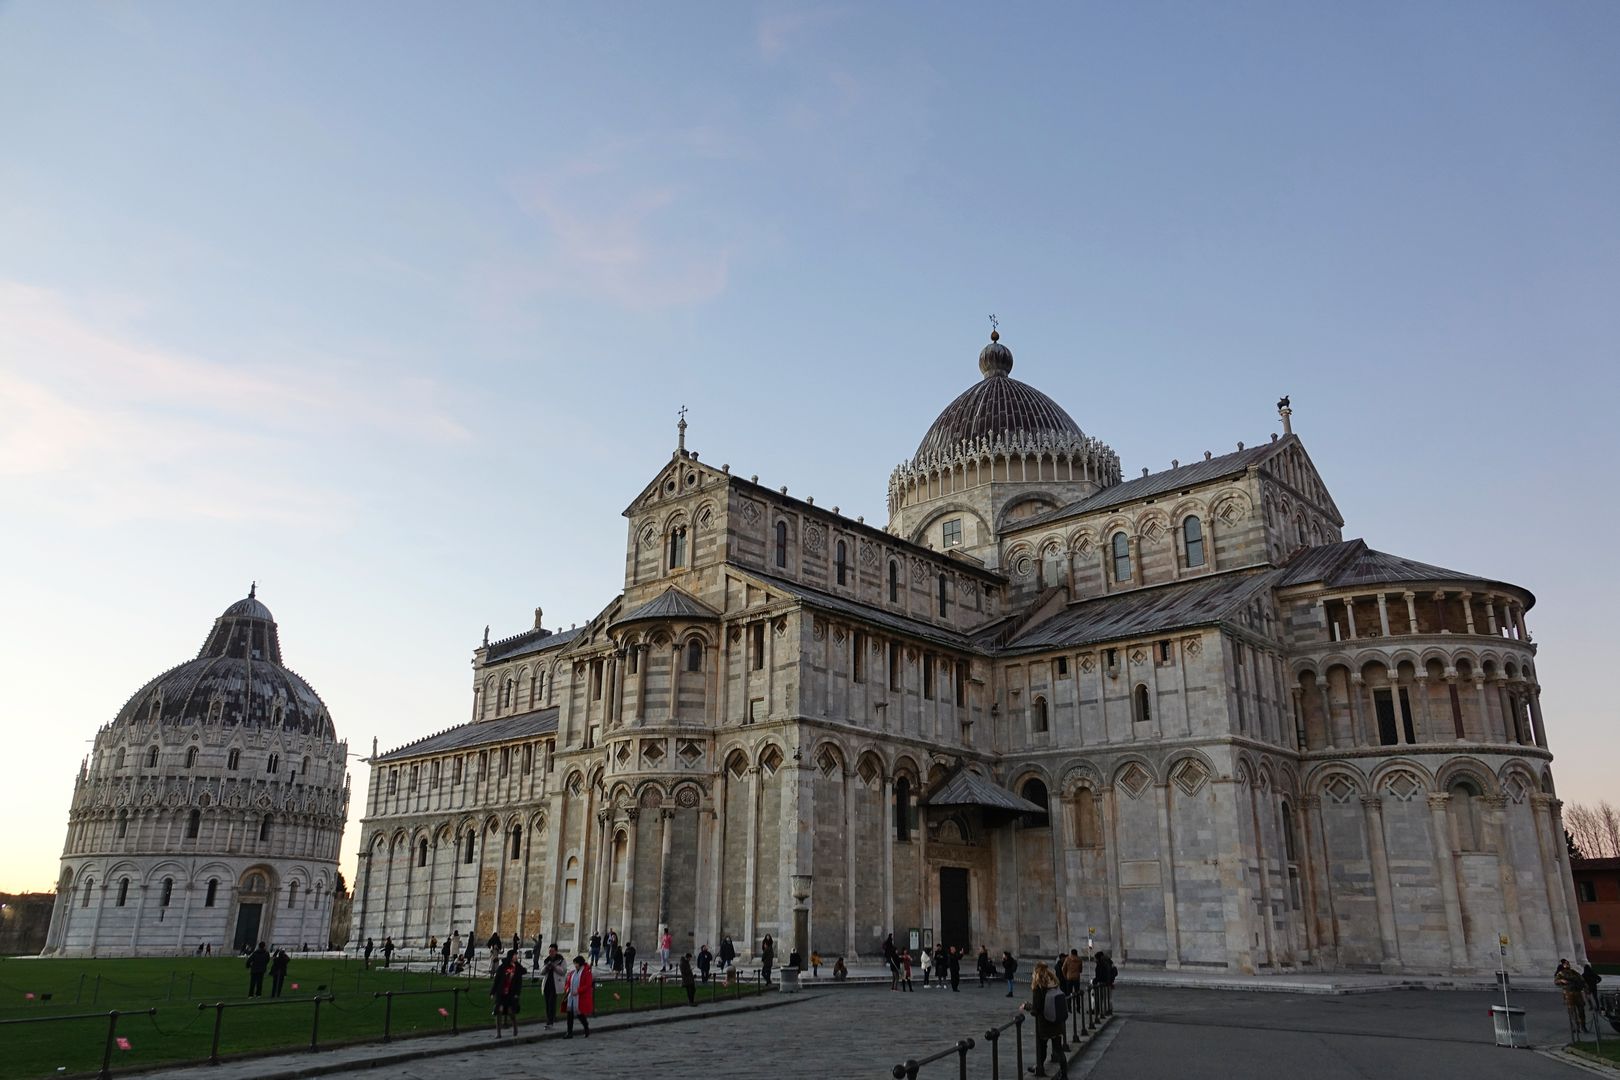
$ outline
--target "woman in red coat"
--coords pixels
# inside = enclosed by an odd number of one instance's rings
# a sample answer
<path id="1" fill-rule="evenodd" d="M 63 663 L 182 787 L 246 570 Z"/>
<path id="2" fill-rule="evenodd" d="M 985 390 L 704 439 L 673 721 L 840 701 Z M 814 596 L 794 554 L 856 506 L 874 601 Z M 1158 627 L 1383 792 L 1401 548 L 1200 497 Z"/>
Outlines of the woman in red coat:
<path id="1" fill-rule="evenodd" d="M 574 1021 L 578 1017 L 585 1037 L 589 1035 L 588 1017 L 594 1013 L 594 979 L 592 971 L 583 956 L 575 955 L 573 969 L 568 975 L 564 984 L 567 1014 L 567 1038 L 572 1038 Z"/>

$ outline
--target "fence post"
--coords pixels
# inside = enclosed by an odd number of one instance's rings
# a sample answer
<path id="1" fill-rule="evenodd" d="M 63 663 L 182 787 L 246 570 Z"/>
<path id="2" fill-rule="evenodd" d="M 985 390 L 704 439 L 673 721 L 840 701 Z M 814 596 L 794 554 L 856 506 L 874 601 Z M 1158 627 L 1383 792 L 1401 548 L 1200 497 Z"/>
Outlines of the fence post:
<path id="1" fill-rule="evenodd" d="M 634 1012 L 634 998 L 635 980 L 633 974 L 627 975 L 627 996 L 628 1002 L 627 1011 Z"/>
<path id="2" fill-rule="evenodd" d="M 314 1052 L 318 1047 L 318 1035 L 319 1015 L 321 1000 L 321 996 L 317 993 L 313 999 L 314 1010 L 311 1033 L 311 1037 L 309 1049 Z"/>
<path id="3" fill-rule="evenodd" d="M 1014 1017 L 1014 1026 L 1016 1053 L 1015 1076 L 1020 1078 L 1024 1077 L 1024 1059 L 1022 1039 L 1022 1029 L 1026 1013 L 1020 1012 Z"/>
<path id="4" fill-rule="evenodd" d="M 98 1075 L 99 1080 L 109 1080 L 111 1075 L 110 1068 L 111 1055 L 115 1044 L 116 1028 L 119 1015 L 118 1011 L 114 1010 L 109 1012 L 108 1017 L 109 1023 L 105 1042 L 103 1058 L 100 1071 Z"/>
<path id="5" fill-rule="evenodd" d="M 452 1034 L 459 1034 L 459 996 L 466 991 L 464 987 L 456 987 L 452 989 Z"/>
<path id="6" fill-rule="evenodd" d="M 970 1038 L 958 1040 L 957 1051 L 959 1059 L 959 1080 L 967 1080 L 967 1060 L 968 1052 L 976 1046 L 974 1040 Z"/>
<path id="7" fill-rule="evenodd" d="M 387 1043 L 391 1042 L 391 1010 L 393 991 L 385 991 L 380 994 L 385 1000 L 385 1016 L 383 1042 Z M 379 995 L 374 994 L 374 997 Z"/>
<path id="8" fill-rule="evenodd" d="M 661 1010 L 664 1004 L 663 996 L 664 996 L 665 977 L 662 973 L 659 975 L 658 988 L 657 1007 Z"/>
<path id="9" fill-rule="evenodd" d="M 224 1005 L 224 1002 L 216 1002 L 213 1007 L 216 1013 L 212 1035 L 209 1063 L 215 1065 L 219 1064 L 219 1048 Z M 197 1009 L 202 1010 L 210 1007 L 200 1002 Z"/>
<path id="10" fill-rule="evenodd" d="M 999 1031 L 993 1028 L 986 1031 L 984 1037 L 991 1047 L 992 1063 L 991 1080 L 999 1080 Z"/>

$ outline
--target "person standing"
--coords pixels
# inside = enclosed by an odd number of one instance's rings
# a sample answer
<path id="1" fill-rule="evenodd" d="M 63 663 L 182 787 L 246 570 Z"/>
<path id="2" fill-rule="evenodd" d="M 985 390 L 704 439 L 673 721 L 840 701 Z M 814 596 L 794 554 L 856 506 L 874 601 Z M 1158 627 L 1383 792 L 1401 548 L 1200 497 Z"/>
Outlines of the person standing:
<path id="1" fill-rule="evenodd" d="M 1008 987 L 1007 997 L 1014 997 L 1014 981 L 1018 965 L 1016 960 L 1009 951 L 1004 950 L 1002 961 L 1002 972 Z"/>
<path id="2" fill-rule="evenodd" d="M 1036 1036 L 1036 1063 L 1032 1074 L 1037 1077 L 1045 1077 L 1044 1067 L 1049 1047 L 1060 1074 L 1066 1074 L 1061 1047 L 1067 1010 L 1054 973 L 1045 962 L 1037 962 L 1032 975 L 1030 1000 L 1020 1006 L 1021 1010 L 1028 1012 L 1034 1016 Z M 1047 1009 L 1048 997 L 1052 998 L 1052 1008 Z"/>
<path id="3" fill-rule="evenodd" d="M 624 975 L 627 980 L 635 981 L 635 970 L 634 966 L 636 951 L 633 942 L 627 941 L 623 950 Z"/>
<path id="4" fill-rule="evenodd" d="M 594 932 L 589 939 L 589 961 L 593 968 L 599 964 L 600 960 L 602 945 L 602 937 L 600 932 Z"/>
<path id="5" fill-rule="evenodd" d="M 1602 1012 L 1598 998 L 1598 984 L 1602 981 L 1602 977 L 1589 960 L 1584 963 L 1581 973 L 1581 977 L 1592 1008 L 1594 1025 L 1600 1022 L 1602 1017 Z"/>
<path id="6" fill-rule="evenodd" d="M 1071 999 L 1078 997 L 1083 979 L 1083 961 L 1077 949 L 1071 949 L 1068 956 L 1064 958 L 1061 974 L 1061 981 L 1064 991 Z"/>
<path id="7" fill-rule="evenodd" d="M 373 939 L 368 936 L 363 947 L 364 965 L 366 969 L 370 969 L 370 962 L 375 947 Z"/>
<path id="8" fill-rule="evenodd" d="M 692 954 L 686 952 L 680 961 L 680 977 L 688 999 L 689 1005 L 696 1006 L 696 985 Z"/>
<path id="9" fill-rule="evenodd" d="M 264 977 L 271 961 L 271 957 L 264 942 L 260 941 L 255 950 L 249 954 L 246 963 L 250 976 L 248 997 L 262 997 Z"/>
<path id="10" fill-rule="evenodd" d="M 661 972 L 667 972 L 670 968 L 670 957 L 672 946 L 672 935 L 666 925 L 659 938 L 659 951 L 662 963 Z"/>
<path id="11" fill-rule="evenodd" d="M 767 934 L 763 939 L 761 947 L 761 960 L 762 980 L 764 984 L 769 985 L 771 969 L 775 956 L 775 944 L 773 938 Z"/>
<path id="12" fill-rule="evenodd" d="M 896 971 L 899 977 L 900 988 L 902 992 L 912 992 L 914 988 L 912 984 L 912 963 L 909 951 L 901 950 L 898 955 L 898 960 Z"/>
<path id="13" fill-rule="evenodd" d="M 565 958 L 560 954 L 555 943 L 550 946 L 541 966 L 542 988 L 546 1013 L 545 1027 L 550 1028 L 555 1021 L 559 994 L 562 990 L 567 975 Z"/>
<path id="14" fill-rule="evenodd" d="M 573 1038 L 574 1021 L 578 1018 L 585 1037 L 589 1036 L 588 1018 L 594 1013 L 594 981 L 591 968 L 587 965 L 584 957 L 577 954 L 573 961 L 574 967 L 565 980 L 565 1005 L 567 1012 L 567 1038 Z"/>
<path id="15" fill-rule="evenodd" d="M 837 957 L 833 966 L 832 976 L 834 981 L 842 982 L 846 980 L 848 976 L 848 970 L 843 956 Z"/>
<path id="16" fill-rule="evenodd" d="M 390 936 L 386 936 L 381 950 L 384 958 L 384 968 L 389 967 L 391 963 L 391 957 L 395 947 Z"/>
<path id="17" fill-rule="evenodd" d="M 486 944 L 490 954 L 492 972 L 498 967 L 501 956 L 502 946 L 502 939 L 497 930 L 493 932 Z"/>
<path id="18" fill-rule="evenodd" d="M 707 983 L 709 979 L 714 956 L 706 942 L 701 948 L 697 956 L 697 964 L 701 977 L 701 982 Z"/>
<path id="19" fill-rule="evenodd" d="M 897 972 L 897 949 L 891 932 L 886 937 L 882 945 L 882 952 L 886 965 L 890 968 L 892 973 Z"/>
<path id="20" fill-rule="evenodd" d="M 822 963 L 822 958 L 818 951 L 812 949 L 810 956 L 810 962 L 812 969 L 812 978 L 819 978 L 819 968 Z"/>
<path id="21" fill-rule="evenodd" d="M 517 1019 L 520 1008 L 520 1000 L 524 977 L 526 970 L 518 959 L 518 950 L 513 948 L 498 966 L 494 975 L 490 992 L 496 1023 L 496 1039 L 500 1037 L 505 1021 L 509 1019 L 514 1037 L 518 1034 Z"/>
<path id="22" fill-rule="evenodd" d="M 1562 991 L 1565 1005 L 1570 1014 L 1578 1023 L 1579 1031 L 1584 1032 L 1588 1031 L 1585 1003 L 1585 983 L 1580 973 L 1576 971 L 1567 959 L 1560 959 L 1554 978 L 1555 984 Z"/>
<path id="23" fill-rule="evenodd" d="M 270 967 L 271 983 L 271 996 L 277 998 L 281 996 L 290 963 L 290 956 L 285 950 L 278 948 L 273 956 Z"/>
<path id="24" fill-rule="evenodd" d="M 919 960 L 918 965 L 921 969 L 922 983 L 924 989 L 929 989 L 933 966 L 933 957 L 929 945 L 923 945 L 919 953 Z"/>
<path id="25" fill-rule="evenodd" d="M 949 965 L 950 987 L 953 992 L 959 992 L 960 979 L 961 975 L 960 968 L 962 956 L 961 950 L 955 946 L 951 946 L 949 952 Z"/>
<path id="26" fill-rule="evenodd" d="M 731 939 L 728 934 L 722 940 L 719 950 L 720 967 L 721 971 L 727 970 L 736 957 L 736 950 Z"/>
<path id="27" fill-rule="evenodd" d="M 946 990 L 949 978 L 950 958 L 949 949 L 944 946 L 937 946 L 935 952 L 935 972 L 937 980 L 937 985 L 940 990 Z"/>

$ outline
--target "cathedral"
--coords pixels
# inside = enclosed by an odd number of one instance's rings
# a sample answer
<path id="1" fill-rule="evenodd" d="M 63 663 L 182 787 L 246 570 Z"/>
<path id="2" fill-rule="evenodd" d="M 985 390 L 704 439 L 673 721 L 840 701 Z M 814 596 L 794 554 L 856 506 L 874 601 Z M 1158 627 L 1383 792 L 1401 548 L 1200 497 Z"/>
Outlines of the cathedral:
<path id="1" fill-rule="evenodd" d="M 110 723 L 100 729 L 76 779 L 45 954 L 88 956 L 176 955 L 248 949 L 261 940 L 290 949 L 327 948 L 340 842 L 348 810 L 347 744 L 338 740 L 327 708 L 309 684 L 283 664 L 278 624 L 253 590 L 217 617 L 197 656 L 155 677 L 133 695 Z"/>
<path id="2" fill-rule="evenodd" d="M 567 631 L 534 626 L 474 649 L 471 720 L 371 757 L 353 915 L 354 935 L 420 946 L 449 935 L 540 937 L 573 951 L 609 927 L 647 952 L 667 926 L 678 953 L 730 937 L 746 957 L 766 937 L 827 955 L 872 956 L 886 935 L 1039 957 L 1091 942 L 1124 963 L 1170 969 L 1474 973 L 1495 970 L 1503 937 L 1511 969 L 1544 973 L 1581 944 L 1526 615 L 1535 598 L 1521 586 L 1406 559 L 1343 536 L 1343 518 L 1280 401 L 1281 437 L 1127 479 L 1116 454 L 1045 394 L 1012 377 L 1013 353 L 992 333 L 975 383 L 948 405 L 888 481 L 888 522 L 883 528 L 710 464 L 680 443 L 628 505 L 623 585 L 590 620 Z"/>

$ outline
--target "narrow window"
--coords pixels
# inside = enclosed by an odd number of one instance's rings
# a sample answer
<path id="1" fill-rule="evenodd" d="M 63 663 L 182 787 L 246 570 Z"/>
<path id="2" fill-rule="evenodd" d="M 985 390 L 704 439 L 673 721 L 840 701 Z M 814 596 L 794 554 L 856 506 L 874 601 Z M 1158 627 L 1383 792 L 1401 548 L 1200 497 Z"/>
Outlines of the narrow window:
<path id="1" fill-rule="evenodd" d="M 775 526 L 775 566 L 785 568 L 787 565 L 788 529 L 786 521 L 778 521 Z"/>
<path id="2" fill-rule="evenodd" d="M 592 661 L 591 674 L 591 691 L 593 700 L 601 700 L 603 695 L 604 673 L 604 662 L 600 659 Z"/>
<path id="3" fill-rule="evenodd" d="M 934 659 L 931 654 L 924 654 L 922 661 L 923 697 L 932 701 L 934 697 L 934 684 L 935 680 Z"/>
<path id="4" fill-rule="evenodd" d="M 1291 808 L 1287 802 L 1283 802 L 1280 807 L 1285 855 L 1286 861 L 1290 863 L 1297 862 L 1296 842 Z"/>
<path id="5" fill-rule="evenodd" d="M 1048 792 L 1045 783 L 1037 778 L 1029 778 L 1022 786 L 1019 793 L 1023 798 L 1039 807 L 1039 811 L 1030 811 L 1023 814 L 1021 820 L 1024 828 L 1042 828 L 1050 825 Z"/>
<path id="6" fill-rule="evenodd" d="M 641 646 L 633 645 L 628 648 L 628 673 L 634 675 L 638 673 L 639 667 L 639 657 L 641 650 Z"/>
<path id="7" fill-rule="evenodd" d="M 265 814 L 261 822 L 261 826 L 259 832 L 259 840 L 262 842 L 270 841 L 273 816 L 269 814 Z"/>
<path id="8" fill-rule="evenodd" d="M 555 744 L 554 740 L 547 740 L 545 744 L 545 770 L 548 774 L 554 771 L 555 761 L 554 762 Z"/>
<path id="9" fill-rule="evenodd" d="M 840 539 L 835 546 L 835 559 L 836 583 L 841 586 L 847 585 L 847 550 L 846 543 Z"/>
<path id="10" fill-rule="evenodd" d="M 937 589 L 938 615 L 943 618 L 948 614 L 947 575 L 939 574 L 937 581 Z"/>
<path id="11" fill-rule="evenodd" d="M 1124 532 L 1117 532 L 1111 540 L 1112 547 L 1113 569 L 1115 583 L 1129 583 L 1132 577 L 1131 559 L 1128 538 Z"/>
<path id="12" fill-rule="evenodd" d="M 417 867 L 425 867 L 427 864 L 428 850 L 428 843 L 426 839 L 423 839 L 418 842 L 417 859 Z"/>
<path id="13" fill-rule="evenodd" d="M 199 810 L 193 810 L 189 813 L 186 834 L 186 838 L 191 839 L 197 839 L 200 833 L 200 827 L 201 815 Z"/>
<path id="14" fill-rule="evenodd" d="M 888 567 L 888 594 L 890 603 L 898 603 L 899 597 L 899 569 L 896 561 L 890 560 Z"/>
<path id="15" fill-rule="evenodd" d="M 158 765 L 159 749 L 156 745 L 148 748 L 146 759 L 146 766 L 149 768 L 154 768 Z"/>
<path id="16" fill-rule="evenodd" d="M 703 668 L 703 645 L 699 639 L 693 638 L 688 643 L 686 651 L 686 671 L 691 672 L 701 672 Z"/>
<path id="17" fill-rule="evenodd" d="M 1144 723 L 1151 721 L 1151 709 L 1149 689 L 1144 684 L 1140 684 L 1136 687 L 1133 697 L 1134 710 L 1133 714 L 1135 722 Z"/>
<path id="18" fill-rule="evenodd" d="M 128 878 L 123 878 L 120 882 L 116 903 L 117 907 L 122 907 L 126 905 L 130 882 Z"/>
<path id="19" fill-rule="evenodd" d="M 686 565 L 687 533 L 685 526 L 678 526 L 671 531 L 669 539 L 669 566 L 671 570 L 682 568 Z"/>
<path id="20" fill-rule="evenodd" d="M 865 648 L 866 638 L 864 632 L 854 631 L 852 635 L 852 647 L 851 658 L 852 662 L 851 673 L 852 680 L 857 683 L 863 683 L 865 679 Z"/>
<path id="21" fill-rule="evenodd" d="M 120 769 L 124 767 L 126 763 L 126 752 L 125 748 L 120 747 L 117 753 L 114 767 Z"/>
<path id="22" fill-rule="evenodd" d="M 1046 733 L 1049 729 L 1047 703 L 1045 698 L 1037 695 L 1032 705 L 1032 728 L 1035 733 Z"/>
<path id="23" fill-rule="evenodd" d="M 123 839 L 127 836 L 128 822 L 127 811 L 120 810 L 118 816 L 116 826 L 116 839 Z"/>
<path id="24" fill-rule="evenodd" d="M 751 670 L 762 670 L 765 665 L 765 626 L 763 622 L 755 622 L 749 628 L 751 657 L 750 657 Z"/>
<path id="25" fill-rule="evenodd" d="M 310 771 L 310 757 L 306 754 L 302 759 L 301 764 L 300 775 L 303 775 L 307 777 Z"/>
<path id="26" fill-rule="evenodd" d="M 418 789 L 420 773 L 420 766 L 414 765 L 410 767 L 408 787 L 409 791 L 414 792 Z"/>
<path id="27" fill-rule="evenodd" d="M 463 758 L 459 756 L 452 760 L 452 783 L 457 784 L 461 783 L 463 778 Z"/>
<path id="28" fill-rule="evenodd" d="M 199 753 L 199 749 L 194 746 L 187 749 L 185 768 L 195 768 Z"/>
<path id="29" fill-rule="evenodd" d="M 911 795 L 909 779 L 902 776 L 894 782 L 894 812 L 895 838 L 897 842 L 908 842 L 910 838 L 911 822 Z"/>
<path id="30" fill-rule="evenodd" d="M 1117 648 L 1110 648 L 1105 651 L 1105 658 L 1106 666 L 1111 669 L 1117 667 Z"/>
<path id="31" fill-rule="evenodd" d="M 274 774 L 279 772 L 279 754 L 273 753 L 269 756 L 267 763 L 267 773 Z"/>
<path id="32" fill-rule="evenodd" d="M 439 787 L 441 776 L 441 762 L 437 760 L 430 763 L 429 780 L 429 786 L 430 790 L 435 790 Z"/>
<path id="33" fill-rule="evenodd" d="M 398 785 L 398 769 L 391 769 L 388 774 L 387 783 L 387 794 L 390 795 L 396 794 Z"/>
<path id="34" fill-rule="evenodd" d="M 1093 848 L 1099 846 L 1095 795 L 1090 788 L 1082 788 L 1075 792 L 1074 807 L 1076 845 L 1083 848 Z"/>
<path id="35" fill-rule="evenodd" d="M 891 642 L 889 648 L 889 664 L 890 686 L 891 691 L 900 691 L 902 687 L 902 672 L 901 668 L 902 648 L 898 642 Z"/>
<path id="36" fill-rule="evenodd" d="M 476 779 L 481 782 L 487 779 L 489 758 L 488 751 L 481 751 L 478 756 L 477 763 L 477 775 Z"/>
<path id="37" fill-rule="evenodd" d="M 1396 716 L 1391 692 L 1385 687 L 1373 691 L 1374 703 L 1381 745 L 1394 745 L 1398 744 Z"/>
<path id="38" fill-rule="evenodd" d="M 533 771 L 534 753 L 534 746 L 531 744 L 525 744 L 522 749 L 522 755 L 521 770 L 524 775 L 528 775 Z"/>
<path id="39" fill-rule="evenodd" d="M 510 747 L 502 747 L 499 752 L 498 765 L 498 776 L 503 778 L 510 774 L 511 751 Z"/>
<path id="40" fill-rule="evenodd" d="M 1193 568 L 1203 566 L 1205 562 L 1204 539 L 1200 520 L 1195 516 L 1189 516 L 1184 520 L 1183 531 L 1186 567 Z"/>
<path id="41" fill-rule="evenodd" d="M 522 830 L 521 826 L 514 826 L 511 831 L 510 842 L 510 861 L 520 861 L 522 853 Z"/>
<path id="42" fill-rule="evenodd" d="M 967 666 L 965 662 L 957 661 L 955 667 L 955 703 L 957 707 L 965 707 L 967 703 Z"/>
<path id="43" fill-rule="evenodd" d="M 206 890 L 204 907 L 211 907 L 215 906 L 218 888 L 218 879 L 210 879 Z"/>
<path id="44" fill-rule="evenodd" d="M 942 527 L 942 545 L 945 549 L 962 545 L 962 522 L 959 518 L 946 521 Z"/>
<path id="45" fill-rule="evenodd" d="M 299 888 L 299 883 L 295 881 L 289 884 L 288 893 L 288 901 L 287 905 L 288 909 L 293 909 L 296 905 Z"/>
<path id="46" fill-rule="evenodd" d="M 473 864 L 475 857 L 475 835 L 470 829 L 465 835 L 464 840 L 464 845 L 463 864 Z"/>
<path id="47" fill-rule="evenodd" d="M 1159 641 L 1158 645 L 1159 659 L 1160 663 L 1169 663 L 1172 658 L 1172 644 L 1168 639 Z"/>
<path id="48" fill-rule="evenodd" d="M 87 908 L 90 902 L 93 886 L 93 879 L 87 878 L 84 884 L 84 892 L 81 907 Z"/>
<path id="49" fill-rule="evenodd" d="M 227 769 L 233 771 L 238 769 L 240 764 L 240 750 L 232 748 L 228 753 L 227 762 Z"/>
<path id="50" fill-rule="evenodd" d="M 1060 677 L 1066 677 L 1069 672 L 1068 658 L 1064 657 L 1059 657 L 1056 662 L 1057 675 Z"/>
<path id="51" fill-rule="evenodd" d="M 1473 785 L 1465 781 L 1457 781 L 1449 787 L 1451 813 L 1455 826 L 1458 849 L 1462 851 L 1480 850 L 1478 825 L 1475 801 L 1479 793 Z"/>

